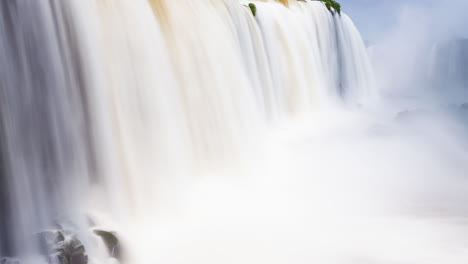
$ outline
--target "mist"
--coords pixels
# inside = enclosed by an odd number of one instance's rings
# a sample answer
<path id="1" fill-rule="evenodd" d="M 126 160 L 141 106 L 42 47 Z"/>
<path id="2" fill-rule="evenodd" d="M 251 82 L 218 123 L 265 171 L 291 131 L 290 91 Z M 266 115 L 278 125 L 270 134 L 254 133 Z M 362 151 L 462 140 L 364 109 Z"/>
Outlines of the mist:
<path id="1" fill-rule="evenodd" d="M 188 212 L 178 225 L 172 227 L 180 240 L 167 235 L 163 243 L 168 251 L 157 260 L 167 263 L 184 263 L 183 259 L 173 261 L 178 249 L 182 248 L 191 259 L 225 261 L 226 253 L 232 263 L 373 263 L 462 264 L 468 260 L 467 218 L 468 214 L 468 140 L 467 97 L 462 84 L 437 70 L 446 66 L 434 57 L 446 56 L 447 51 L 437 49 L 437 45 L 468 37 L 465 11 L 468 5 L 466 1 L 355 1 L 344 4 L 359 30 L 364 24 L 363 37 L 370 43 L 368 50 L 373 66 L 379 97 L 374 103 L 360 107 L 336 106 L 276 126 L 262 145 L 259 156 L 241 178 L 230 184 L 206 179 L 212 189 L 201 183 L 186 199 L 190 201 Z M 462 71 L 468 64 L 452 64 L 456 71 Z M 181 231 L 179 226 L 191 226 Z M 209 208 L 216 208 L 216 214 L 212 213 Z M 452 57 L 443 63 L 451 64 Z M 193 240 L 197 243 L 179 243 Z M 234 249 L 234 255 L 225 248 Z"/>
<path id="2" fill-rule="evenodd" d="M 468 6 L 466 1 L 409 1 L 381 1 L 349 3 L 350 7 L 351 17 L 356 17 L 356 24 L 369 44 L 369 52 L 375 68 L 376 77 L 379 87 L 385 93 L 393 94 L 402 92 L 408 95 L 415 93 L 419 95 L 435 92 L 428 88 L 434 88 L 433 78 L 438 72 L 433 72 L 435 51 L 436 45 L 468 37 L 468 30 L 466 26 L 468 20 L 464 11 Z M 442 97 L 448 97 L 445 93 Z M 452 83 L 452 87 L 457 85 Z"/>

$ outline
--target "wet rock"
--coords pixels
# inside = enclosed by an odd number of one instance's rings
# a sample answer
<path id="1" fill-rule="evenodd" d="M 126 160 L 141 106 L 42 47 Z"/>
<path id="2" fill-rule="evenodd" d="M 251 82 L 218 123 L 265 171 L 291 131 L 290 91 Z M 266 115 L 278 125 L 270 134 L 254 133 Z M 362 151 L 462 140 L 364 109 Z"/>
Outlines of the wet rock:
<path id="1" fill-rule="evenodd" d="M 121 248 L 119 240 L 115 232 L 108 231 L 96 229 L 93 232 L 102 239 L 108 250 L 110 256 L 111 256 L 117 259 L 121 259 Z"/>
<path id="2" fill-rule="evenodd" d="M 74 235 L 65 234 L 63 230 L 48 230 L 38 234 L 40 246 L 42 253 L 48 257 L 51 264 L 55 263 L 66 264 L 88 264 L 88 257 L 84 246 L 80 240 Z"/>
<path id="3" fill-rule="evenodd" d="M 60 257 L 58 258 L 62 260 L 66 259 L 66 262 L 61 262 L 61 264 L 88 264 L 88 257 L 84 246 L 75 236 L 70 236 L 63 241 L 59 243 L 55 249 Z"/>

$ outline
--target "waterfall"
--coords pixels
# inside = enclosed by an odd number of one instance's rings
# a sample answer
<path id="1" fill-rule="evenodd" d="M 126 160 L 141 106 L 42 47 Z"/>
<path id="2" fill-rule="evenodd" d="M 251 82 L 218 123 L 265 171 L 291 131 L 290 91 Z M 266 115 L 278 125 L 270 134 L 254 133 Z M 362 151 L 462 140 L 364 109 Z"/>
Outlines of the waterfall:
<path id="1" fill-rule="evenodd" d="M 433 87 L 440 89 L 448 89 L 443 86 L 458 88 L 464 88 L 468 82 L 465 65 L 468 58 L 468 51 L 467 47 L 468 41 L 465 39 L 457 39 L 435 44 L 431 52 L 431 55 L 429 59 L 429 65 L 428 74 Z"/>
<path id="2" fill-rule="evenodd" d="M 7 256 L 34 252 L 33 234 L 63 219 L 72 219 L 79 224 L 82 220 L 78 213 L 80 193 L 86 184 L 93 153 L 88 131 L 89 119 L 87 96 L 81 61 L 78 54 L 68 6 L 60 1 L 39 2 L 35 1 L 10 1 L 0 3 L 1 16 L 0 25 L 0 51 L 2 59 L 1 84 L 1 174 L 0 178 L 2 197 L 0 207 L 2 214 L 0 248 L 0 254 Z"/>
<path id="3" fill-rule="evenodd" d="M 269 128 L 285 120 L 310 114 L 327 105 L 359 105 L 375 98 L 371 68 L 362 39 L 348 16 L 329 10 L 319 1 L 285 1 L 191 0 L 185 1 L 163 0 L 44 0 L 0 1 L 0 66 L 0 237 L 0 257 L 17 257 L 24 263 L 58 263 L 42 252 L 34 236 L 45 230 L 63 229 L 77 237 L 86 249 L 90 263 L 106 263 L 110 261 L 99 239 L 91 230 L 97 227 L 117 231 L 127 250 L 121 261 L 125 263 L 150 263 L 138 254 L 142 249 L 131 242 L 151 234 L 148 229 L 160 222 L 169 221 L 183 209 L 183 197 L 188 187 L 214 175 L 231 178 L 227 172 L 240 171 L 249 164 Z M 250 2 L 256 6 L 256 16 L 248 6 Z"/>

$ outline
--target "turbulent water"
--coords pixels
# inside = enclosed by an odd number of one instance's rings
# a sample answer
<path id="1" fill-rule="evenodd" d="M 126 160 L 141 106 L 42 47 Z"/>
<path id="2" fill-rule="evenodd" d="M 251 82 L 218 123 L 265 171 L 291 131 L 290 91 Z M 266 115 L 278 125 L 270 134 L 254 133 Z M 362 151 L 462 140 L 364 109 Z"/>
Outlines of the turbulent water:
<path id="1" fill-rule="evenodd" d="M 464 177 L 467 145 L 462 135 L 466 128 L 456 120 L 437 115 L 436 121 L 418 117 L 427 113 L 407 111 L 394 116 L 404 104 L 376 107 L 380 98 L 365 47 L 359 33 L 347 15 L 328 10 L 321 1 L 304 1 L 172 0 L 27 0 L 0 2 L 0 256 L 19 260 L 23 263 L 84 264 L 83 260 L 66 262 L 45 252 L 36 237 L 46 230 L 59 230 L 83 244 L 89 263 L 373 263 L 466 263 L 468 243 L 457 235 L 465 227 L 432 217 L 466 211 L 463 205 Z M 119 241 L 119 254 L 107 249 L 105 243 L 93 230 L 114 231 Z M 449 173 L 451 178 L 442 182 L 440 175 Z M 256 14 L 247 6 L 255 2 Z"/>

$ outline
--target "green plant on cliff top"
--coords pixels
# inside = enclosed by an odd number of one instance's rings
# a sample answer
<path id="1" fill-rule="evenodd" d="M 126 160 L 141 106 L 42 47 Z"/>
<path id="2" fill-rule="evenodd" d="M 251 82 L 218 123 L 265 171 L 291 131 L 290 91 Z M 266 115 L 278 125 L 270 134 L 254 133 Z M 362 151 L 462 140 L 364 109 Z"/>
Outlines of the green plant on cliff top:
<path id="1" fill-rule="evenodd" d="M 254 17 L 255 15 L 256 17 L 257 8 L 256 10 L 256 5 L 252 3 L 248 3 L 250 4 L 248 5 L 251 10 L 251 11 Z"/>
<path id="2" fill-rule="evenodd" d="M 338 14 L 341 14 L 341 5 L 337 2 L 334 0 L 319 0 L 323 2 L 329 11 L 332 11 L 332 7 Z"/>

